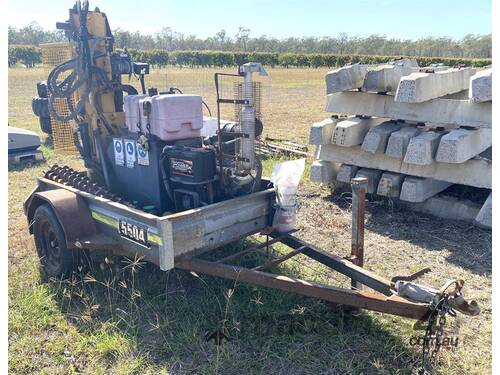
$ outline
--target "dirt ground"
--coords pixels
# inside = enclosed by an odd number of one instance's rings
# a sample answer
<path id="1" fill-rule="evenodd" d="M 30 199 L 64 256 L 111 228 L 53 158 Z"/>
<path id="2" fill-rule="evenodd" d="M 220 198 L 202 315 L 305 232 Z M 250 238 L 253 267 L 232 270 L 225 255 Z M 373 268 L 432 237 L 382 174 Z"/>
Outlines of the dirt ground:
<path id="1" fill-rule="evenodd" d="M 79 158 L 55 154 L 50 143 L 40 131 L 29 106 L 37 83 L 47 72 L 42 69 L 9 69 L 9 125 L 35 130 L 43 136 L 46 163 L 9 166 L 9 371 L 14 374 L 39 373 L 136 374 L 183 373 L 226 374 L 248 373 L 297 374 L 411 374 L 418 366 L 420 348 L 410 345 L 410 339 L 421 332 L 413 331 L 413 321 L 376 313 L 365 312 L 354 318 L 321 302 L 279 292 L 181 272 L 163 273 L 149 266 L 119 259 L 106 259 L 85 274 L 66 281 L 44 279 L 40 274 L 36 254 L 22 211 L 22 202 L 32 189 L 38 176 L 52 164 L 57 163 L 82 168 Z M 365 244 L 365 267 L 385 277 L 410 274 L 428 266 L 433 271 L 421 278 L 421 282 L 438 287 L 451 278 L 465 279 L 465 294 L 479 303 L 482 309 L 480 317 L 450 317 L 447 326 L 448 335 L 459 338 L 457 347 L 442 350 L 438 374 L 491 374 L 491 232 L 460 222 L 447 221 L 401 210 L 387 202 L 370 200 L 367 204 Z M 324 89 L 321 70 L 293 69 L 270 69 L 272 87 L 267 93 L 265 128 L 275 136 L 306 142 L 309 124 L 325 117 L 323 110 Z M 305 180 L 300 189 L 297 227 L 302 238 L 324 249 L 343 256 L 350 253 L 350 193 L 331 193 L 328 188 L 312 185 Z M 205 93 L 213 112 L 212 71 L 208 69 L 176 69 L 167 71 L 167 79 L 187 92 Z M 345 286 L 349 280 L 336 277 L 300 256 L 282 265 L 278 271 L 297 277 Z M 206 341 L 206 335 L 222 326 L 229 331 L 230 340 L 220 347 Z M 165 78 L 165 71 L 153 71 L 152 81 L 160 86 Z M 246 244 L 240 243 L 220 250 L 226 253 Z"/>

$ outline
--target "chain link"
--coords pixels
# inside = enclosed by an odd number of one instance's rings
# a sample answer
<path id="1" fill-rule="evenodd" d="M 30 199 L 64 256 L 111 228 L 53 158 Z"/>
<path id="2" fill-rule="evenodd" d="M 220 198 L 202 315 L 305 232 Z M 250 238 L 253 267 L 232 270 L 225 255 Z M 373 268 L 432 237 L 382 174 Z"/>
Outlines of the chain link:
<path id="1" fill-rule="evenodd" d="M 420 370 L 418 372 L 419 375 L 423 375 L 427 373 L 431 373 L 437 362 L 437 357 L 442 345 L 442 340 L 446 323 L 446 316 L 449 312 L 451 316 L 453 311 L 448 304 L 448 296 L 443 296 L 435 306 L 431 312 L 424 337 L 422 351 L 422 361 Z M 431 343 L 434 331 L 435 331 L 434 340 L 434 347 L 431 353 Z M 436 321 L 439 316 L 437 328 L 436 325 Z"/>

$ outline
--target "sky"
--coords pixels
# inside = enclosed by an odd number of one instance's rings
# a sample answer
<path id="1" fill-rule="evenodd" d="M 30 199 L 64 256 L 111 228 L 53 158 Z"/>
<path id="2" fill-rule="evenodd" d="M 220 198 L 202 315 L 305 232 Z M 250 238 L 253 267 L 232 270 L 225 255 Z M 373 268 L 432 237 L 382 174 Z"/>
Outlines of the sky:
<path id="1" fill-rule="evenodd" d="M 145 33 L 153 33 L 169 26 L 175 31 L 202 37 L 212 36 L 221 29 L 225 29 L 228 35 L 234 35 L 240 25 L 249 28 L 251 37 L 266 35 L 279 38 L 309 36 L 321 37 L 334 36 L 343 31 L 352 36 L 364 36 L 372 34 L 384 34 L 390 37 L 409 39 L 416 39 L 429 36 L 446 36 L 458 39 L 467 34 L 483 34 L 492 33 L 491 0 L 354 0 L 249 0 L 245 1 L 229 0 L 97 0 L 90 2 L 91 9 L 96 6 L 106 13 L 112 29 L 118 28 Z M 74 0 L 8 0 L 8 21 L 11 26 L 20 27 L 36 20 L 44 29 L 55 29 L 55 22 L 67 20 L 68 10 L 74 4 Z"/>

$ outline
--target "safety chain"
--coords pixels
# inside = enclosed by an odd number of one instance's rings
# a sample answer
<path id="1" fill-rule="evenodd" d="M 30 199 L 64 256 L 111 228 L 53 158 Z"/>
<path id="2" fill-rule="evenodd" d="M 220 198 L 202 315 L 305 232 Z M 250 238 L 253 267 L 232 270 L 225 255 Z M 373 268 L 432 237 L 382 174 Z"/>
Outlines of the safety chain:
<path id="1" fill-rule="evenodd" d="M 430 314 L 423 342 L 421 367 L 418 372 L 419 375 L 422 375 L 431 373 L 437 362 L 437 357 L 441 347 L 444 330 L 446 323 L 446 315 L 450 313 L 451 317 L 456 315 L 455 311 L 449 306 L 448 301 L 449 295 L 445 294 L 441 298 L 438 303 L 436 303 Z M 433 332 L 435 331 L 434 342 L 434 347 L 431 353 L 431 344 Z M 438 320 L 437 328 L 435 327 L 437 318 Z"/>

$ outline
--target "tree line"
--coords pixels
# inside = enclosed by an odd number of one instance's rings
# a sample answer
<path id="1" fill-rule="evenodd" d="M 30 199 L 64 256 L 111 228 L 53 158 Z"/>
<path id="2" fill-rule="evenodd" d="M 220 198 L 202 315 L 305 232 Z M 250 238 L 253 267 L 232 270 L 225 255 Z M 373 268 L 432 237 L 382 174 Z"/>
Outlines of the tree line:
<path id="1" fill-rule="evenodd" d="M 294 67 L 309 67 L 313 68 L 324 67 L 335 67 L 358 62 L 364 64 L 375 64 L 384 63 L 401 57 L 399 56 L 334 54 L 317 54 L 254 52 L 208 51 L 169 51 L 157 49 L 143 50 L 127 49 L 134 61 L 146 62 L 155 67 L 177 66 L 184 67 L 228 67 L 242 64 L 248 61 L 260 62 L 264 65 L 274 67 L 278 66 L 287 68 Z M 32 67 L 41 62 L 42 55 L 39 47 L 33 46 L 9 46 L 9 67 L 21 63 L 28 67 Z M 491 64 L 491 59 L 456 58 L 440 57 L 416 57 L 420 66 L 427 66 L 434 63 L 442 63 L 448 66 L 463 64 L 468 66 L 481 67 Z"/>
<path id="2" fill-rule="evenodd" d="M 350 36 L 346 33 L 340 33 L 336 36 L 322 37 L 291 37 L 280 39 L 270 36 L 263 35 L 258 37 L 251 36 L 250 29 L 241 27 L 235 35 L 230 35 L 224 30 L 217 32 L 214 36 L 203 38 L 193 35 L 176 32 L 169 27 L 165 27 L 155 34 L 146 34 L 138 31 L 132 32 L 118 28 L 113 31 L 117 48 L 126 48 L 146 50 L 185 51 L 218 51 L 241 52 L 261 52 L 307 54 L 366 55 L 401 56 L 422 56 L 468 58 L 491 58 L 492 44 L 491 34 L 483 35 L 468 34 L 461 39 L 455 39 L 447 37 L 428 37 L 415 40 L 391 38 L 384 35 Z M 37 23 L 33 22 L 21 28 L 8 27 L 8 39 L 9 45 L 32 45 L 37 46 L 41 43 L 64 41 L 64 34 L 59 31 L 47 31 L 40 27 Z"/>

